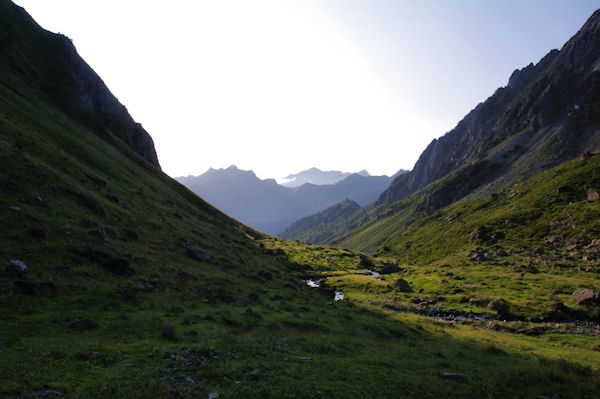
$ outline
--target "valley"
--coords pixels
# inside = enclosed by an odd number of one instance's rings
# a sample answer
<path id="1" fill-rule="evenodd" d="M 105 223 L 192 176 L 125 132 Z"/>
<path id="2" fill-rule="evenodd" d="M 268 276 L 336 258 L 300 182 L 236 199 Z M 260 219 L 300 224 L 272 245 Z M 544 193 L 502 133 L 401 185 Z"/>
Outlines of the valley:
<path id="1" fill-rule="evenodd" d="M 412 171 L 397 176 L 368 201 L 346 201 L 342 197 L 305 215 L 281 239 L 230 217 L 163 172 L 149 134 L 128 113 L 65 36 L 45 31 L 22 9 L 8 0 L 0 0 L 0 254 L 0 398 L 520 398 L 596 398 L 600 389 L 600 200 L 599 109 L 600 11 L 596 12 L 564 49 L 540 62 L 539 74 L 515 73 L 509 88 L 499 89 L 502 106 L 494 107 L 497 93 L 460 123 L 455 132 L 433 142 Z M 570 95 L 552 103 L 558 86 Z M 332 185 L 363 178 L 355 173 Z M 474 118 L 497 131 L 469 124 Z M 289 190 L 319 189 L 310 183 Z M 453 144 L 438 152 L 439 141 Z M 236 174 L 255 175 L 235 168 Z"/>

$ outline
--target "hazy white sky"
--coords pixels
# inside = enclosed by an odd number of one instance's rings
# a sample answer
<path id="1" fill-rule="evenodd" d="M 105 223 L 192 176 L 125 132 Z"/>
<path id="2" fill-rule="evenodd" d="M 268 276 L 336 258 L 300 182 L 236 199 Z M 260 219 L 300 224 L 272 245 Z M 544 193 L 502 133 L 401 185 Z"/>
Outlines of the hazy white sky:
<path id="1" fill-rule="evenodd" d="M 356 171 L 366 169 L 373 174 L 392 174 L 401 168 L 410 170 L 428 143 L 453 128 L 465 114 L 507 82 L 511 72 L 541 58 L 552 48 L 560 48 L 582 25 L 598 5 L 596 0 L 505 0 L 496 2 L 484 0 L 393 1 L 389 0 L 178 0 L 174 1 L 134 0 L 17 0 L 45 29 L 69 35 L 80 53 L 136 119 L 152 135 L 163 171 L 172 176 L 200 174 L 210 167 L 236 166 L 254 170 L 260 178 L 279 177 L 314 166 L 326 170 Z"/>

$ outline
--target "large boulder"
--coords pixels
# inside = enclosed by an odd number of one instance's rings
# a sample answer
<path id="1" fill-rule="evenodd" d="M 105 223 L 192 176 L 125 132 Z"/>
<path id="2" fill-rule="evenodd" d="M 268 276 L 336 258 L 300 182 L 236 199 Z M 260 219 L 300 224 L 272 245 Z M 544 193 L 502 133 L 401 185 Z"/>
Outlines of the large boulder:
<path id="1" fill-rule="evenodd" d="M 401 278 L 395 280 L 393 284 L 399 291 L 408 293 L 413 292 L 413 291 L 409 283 L 405 280 Z"/>
<path id="2" fill-rule="evenodd" d="M 207 254 L 203 251 L 197 248 L 190 247 L 186 247 L 186 255 L 191 258 L 199 261 L 206 262 L 210 261 L 212 258 L 211 256 Z"/>
<path id="3" fill-rule="evenodd" d="M 17 278 L 22 276 L 29 271 L 29 268 L 22 261 L 18 260 L 10 260 L 5 270 L 5 274 L 9 277 L 17 277 Z"/>
<path id="4" fill-rule="evenodd" d="M 397 264 L 393 263 L 386 263 L 380 268 L 379 273 L 382 274 L 388 274 L 400 272 L 400 268 Z"/>
<path id="5" fill-rule="evenodd" d="M 361 255 L 360 258 L 358 265 L 358 267 L 364 269 L 373 270 L 375 267 L 374 263 L 367 257 L 363 255 Z"/>
<path id="6" fill-rule="evenodd" d="M 588 288 L 580 288 L 574 291 L 572 295 L 572 299 L 579 305 L 588 305 L 595 304 L 600 302 L 600 293 Z"/>

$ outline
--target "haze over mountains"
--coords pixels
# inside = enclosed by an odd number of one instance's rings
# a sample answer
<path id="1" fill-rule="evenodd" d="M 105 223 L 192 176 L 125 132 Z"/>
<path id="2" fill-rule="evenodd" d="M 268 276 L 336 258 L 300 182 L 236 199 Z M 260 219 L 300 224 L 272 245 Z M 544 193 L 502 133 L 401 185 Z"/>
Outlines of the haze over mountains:
<path id="1" fill-rule="evenodd" d="M 310 169 L 288 177 L 293 179 L 290 186 L 280 185 L 273 179 L 260 180 L 252 171 L 241 170 L 234 166 L 224 169 L 211 169 L 199 176 L 177 177 L 178 181 L 225 213 L 260 231 L 276 235 L 300 218 L 316 213 L 342 200 L 349 199 L 363 206 L 375 201 L 378 197 L 389 185 L 393 178 L 386 176 L 370 176 L 365 170 L 357 174 L 334 171 L 323 172 L 315 168 Z"/>

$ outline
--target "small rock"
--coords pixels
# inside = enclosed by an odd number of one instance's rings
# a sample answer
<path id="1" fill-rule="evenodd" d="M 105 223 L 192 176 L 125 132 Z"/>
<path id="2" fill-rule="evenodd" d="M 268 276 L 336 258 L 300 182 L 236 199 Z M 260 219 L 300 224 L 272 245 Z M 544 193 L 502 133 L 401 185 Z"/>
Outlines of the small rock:
<path id="1" fill-rule="evenodd" d="M 52 389 L 46 388 L 44 388 L 44 389 L 36 391 L 33 392 L 35 398 L 38 399 L 42 399 L 59 397 L 63 397 L 64 395 L 63 393 Z"/>
<path id="2" fill-rule="evenodd" d="M 20 212 L 21 208 L 20 210 L 20 207 L 16 206 L 10 206 L 9 208 L 12 210 L 16 212 Z"/>
<path id="3" fill-rule="evenodd" d="M 588 201 L 596 201 L 600 199 L 600 193 L 596 191 L 590 191 L 592 192 L 588 192 L 587 197 Z"/>
<path id="4" fill-rule="evenodd" d="M 250 379 L 252 380 L 256 380 L 260 378 L 261 374 L 261 370 L 259 368 L 255 368 L 250 374 Z"/>
<path id="5" fill-rule="evenodd" d="M 466 375 L 461 373 L 451 372 L 441 372 L 439 375 L 441 378 L 457 380 L 461 380 L 461 381 L 466 379 Z"/>
<path id="6" fill-rule="evenodd" d="M 73 309 L 86 310 L 88 309 L 89 305 L 87 300 L 82 298 L 78 299 L 77 299 L 71 302 L 71 305 Z"/>
<path id="7" fill-rule="evenodd" d="M 416 296 L 412 298 L 412 302 L 416 304 L 420 304 L 420 303 L 424 302 L 424 298 L 423 298 L 419 296 Z"/>
<path id="8" fill-rule="evenodd" d="M 210 261 L 213 258 L 198 248 L 186 247 L 186 255 L 191 258 L 199 261 L 206 262 Z"/>
<path id="9" fill-rule="evenodd" d="M 469 302 L 477 306 L 483 306 L 488 302 L 484 299 L 479 297 L 471 297 L 470 299 L 469 297 Z"/>
<path id="10" fill-rule="evenodd" d="M 99 327 L 98 323 L 95 322 L 87 319 L 80 319 L 73 321 L 69 326 L 72 330 L 77 331 L 86 331 L 98 328 Z"/>
<path id="11" fill-rule="evenodd" d="M 214 391 L 210 393 L 209 392 L 208 399 L 215 399 L 219 397 L 219 395 L 217 391 Z"/>
<path id="12" fill-rule="evenodd" d="M 162 330 L 162 336 L 163 338 L 172 340 L 175 339 L 175 324 L 172 323 L 168 321 L 166 321 L 161 324 Z"/>
<path id="13" fill-rule="evenodd" d="M 20 277 L 29 271 L 29 269 L 22 261 L 18 260 L 10 260 L 5 270 L 5 274 L 10 277 Z"/>
<path id="14" fill-rule="evenodd" d="M 33 237 L 41 239 L 45 239 L 46 237 L 46 233 L 43 229 L 35 227 L 33 227 L 29 232 Z"/>
<path id="15" fill-rule="evenodd" d="M 532 265 L 528 265 L 526 268 L 526 270 L 528 273 L 535 274 L 539 273 L 539 271 L 536 267 Z"/>

